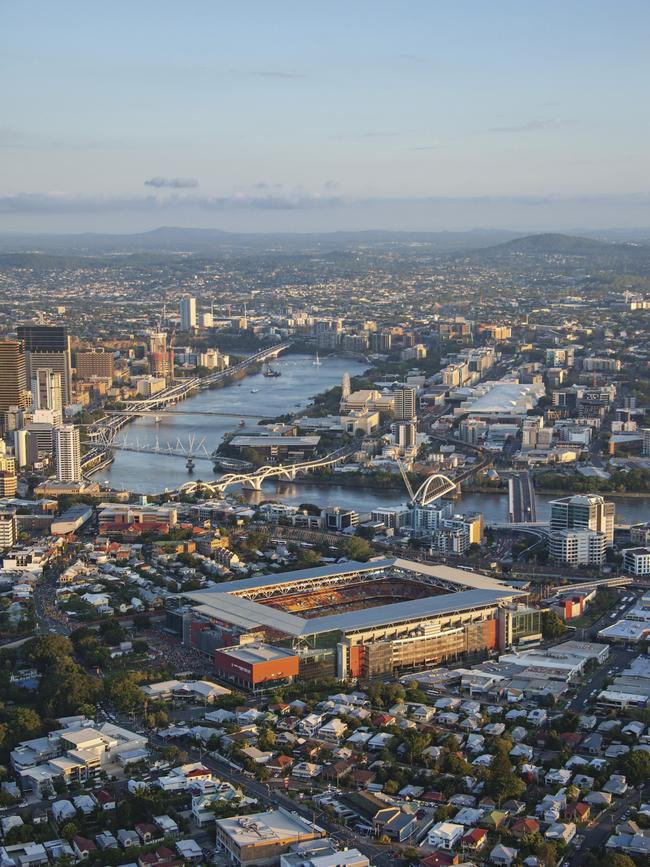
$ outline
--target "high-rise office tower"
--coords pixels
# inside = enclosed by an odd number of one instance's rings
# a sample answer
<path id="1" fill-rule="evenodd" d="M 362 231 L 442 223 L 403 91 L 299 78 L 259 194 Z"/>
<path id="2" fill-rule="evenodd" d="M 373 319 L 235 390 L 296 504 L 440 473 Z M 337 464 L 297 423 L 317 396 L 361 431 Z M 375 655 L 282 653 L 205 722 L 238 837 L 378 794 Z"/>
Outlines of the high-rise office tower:
<path id="1" fill-rule="evenodd" d="M 614 503 L 606 502 L 602 496 L 596 495 L 576 495 L 551 501 L 550 529 L 552 533 L 567 529 L 590 530 L 604 534 L 606 547 L 613 545 L 615 508 Z"/>
<path id="2" fill-rule="evenodd" d="M 397 389 L 394 393 L 395 406 L 394 407 L 395 420 L 412 420 L 416 418 L 417 410 L 417 392 L 415 388 L 410 386 L 404 386 Z"/>
<path id="3" fill-rule="evenodd" d="M 75 356 L 75 365 L 76 375 L 80 378 L 103 377 L 113 379 L 114 373 L 114 359 L 111 352 L 99 352 L 94 351 L 77 352 Z"/>
<path id="4" fill-rule="evenodd" d="M 64 406 L 70 404 L 72 397 L 72 387 L 70 342 L 66 326 L 57 326 L 26 325 L 17 327 L 18 338 L 23 342 L 24 347 L 28 382 L 32 379 L 36 370 L 40 368 L 48 368 L 61 375 L 61 385 L 62 401 Z"/>
<path id="5" fill-rule="evenodd" d="M 193 296 L 185 296 L 180 303 L 180 323 L 181 331 L 188 332 L 197 325 L 196 300 Z"/>
<path id="6" fill-rule="evenodd" d="M 72 425 L 63 425 L 55 430 L 55 444 L 57 475 L 57 480 L 63 482 L 78 482 L 82 479 L 79 429 Z"/>
<path id="7" fill-rule="evenodd" d="M 5 412 L 13 406 L 23 410 L 29 406 L 29 396 L 26 373 L 26 361 L 21 342 L 12 340 L 0 340 L 0 412 Z"/>
<path id="8" fill-rule="evenodd" d="M 33 372 L 32 381 L 32 398 L 35 409 L 40 410 L 50 410 L 59 415 L 59 423 L 61 423 L 63 410 L 61 377 L 60 373 L 54 371 L 49 368 L 39 368 Z"/>

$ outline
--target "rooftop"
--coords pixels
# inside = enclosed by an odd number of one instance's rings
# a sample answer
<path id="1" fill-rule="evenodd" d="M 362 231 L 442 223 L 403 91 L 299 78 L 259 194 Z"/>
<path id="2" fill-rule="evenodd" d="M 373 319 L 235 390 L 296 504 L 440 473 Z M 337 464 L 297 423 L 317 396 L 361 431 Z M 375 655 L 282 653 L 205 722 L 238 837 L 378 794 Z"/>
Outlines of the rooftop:
<path id="1" fill-rule="evenodd" d="M 191 592 L 182 595 L 197 604 L 195 610 L 207 617 L 249 630 L 265 626 L 294 637 L 314 635 L 333 630 L 347 631 L 436 616 L 513 600 L 523 593 L 502 582 L 488 576 L 444 566 L 429 565 L 397 558 L 390 558 L 365 563 L 351 562 L 224 583 L 208 590 Z M 278 588 L 278 595 L 293 585 L 296 592 L 310 592 L 319 582 L 340 577 L 376 574 L 377 579 L 389 577 L 386 572 L 396 575 L 410 573 L 421 579 L 431 579 L 431 596 L 307 618 L 247 597 L 273 597 L 273 588 Z M 439 595 L 440 586 L 457 592 Z"/>
<path id="2" fill-rule="evenodd" d="M 311 839 L 324 834 L 322 829 L 297 815 L 296 816 L 281 808 L 277 810 L 243 816 L 217 819 L 217 827 L 230 837 L 237 846 L 241 847 L 271 842 L 275 843 L 295 839 Z"/>
<path id="3" fill-rule="evenodd" d="M 254 643 L 221 648 L 219 652 L 235 657 L 239 660 L 253 664 L 257 663 L 273 661 L 286 658 L 294 655 L 291 651 L 261 643 Z"/>

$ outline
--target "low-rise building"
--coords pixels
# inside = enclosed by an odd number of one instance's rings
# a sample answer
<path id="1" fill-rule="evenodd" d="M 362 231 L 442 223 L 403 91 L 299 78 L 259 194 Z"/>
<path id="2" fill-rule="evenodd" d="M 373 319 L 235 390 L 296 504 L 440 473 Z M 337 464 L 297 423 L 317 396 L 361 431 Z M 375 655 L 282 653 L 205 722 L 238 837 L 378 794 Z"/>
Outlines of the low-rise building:
<path id="1" fill-rule="evenodd" d="M 294 845 L 326 836 L 323 829 L 298 815 L 281 808 L 275 811 L 220 819 L 216 819 L 216 841 L 217 845 L 229 862 L 239 867 L 251 864 L 264 865 L 274 865 L 279 864 L 281 856 L 289 851 Z"/>

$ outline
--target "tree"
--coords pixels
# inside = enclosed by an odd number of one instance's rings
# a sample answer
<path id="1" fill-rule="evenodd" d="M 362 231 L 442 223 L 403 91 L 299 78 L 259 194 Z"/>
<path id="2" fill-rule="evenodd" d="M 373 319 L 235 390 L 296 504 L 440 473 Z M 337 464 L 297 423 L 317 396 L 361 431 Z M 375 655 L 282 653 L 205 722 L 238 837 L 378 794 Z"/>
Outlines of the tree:
<path id="1" fill-rule="evenodd" d="M 24 647 L 24 654 L 25 658 L 31 661 L 41 671 L 45 671 L 56 663 L 56 661 L 66 657 L 71 657 L 73 650 L 72 644 L 66 637 L 56 634 L 50 634 L 35 637 L 28 642 Z"/>
<path id="2" fill-rule="evenodd" d="M 19 706 L 10 711 L 8 721 L 8 728 L 11 737 L 14 743 L 38 736 L 42 730 L 42 721 L 38 713 L 31 708 Z"/>
<path id="3" fill-rule="evenodd" d="M 315 551 L 308 549 L 303 549 L 301 548 L 298 553 L 296 563 L 296 567 L 300 569 L 305 568 L 310 568 L 318 566 L 321 564 L 321 556 Z"/>
<path id="4" fill-rule="evenodd" d="M 79 829 L 77 825 L 74 821 L 68 821 L 62 826 L 61 831 L 61 835 L 69 842 L 76 836 L 79 834 Z"/>
<path id="5" fill-rule="evenodd" d="M 99 629 L 100 634 L 105 642 L 110 646 L 115 646 L 125 639 L 125 633 L 118 620 L 112 619 L 107 619 L 100 624 Z"/>
<path id="6" fill-rule="evenodd" d="M 352 536 L 343 543 L 343 550 L 345 554 L 349 559 L 357 561 L 365 562 L 369 560 L 373 553 L 373 549 L 367 540 L 361 538 L 356 536 Z"/>
<path id="7" fill-rule="evenodd" d="M 71 657 L 56 659 L 48 673 L 48 677 L 42 678 L 39 687 L 39 697 L 50 714 L 54 716 L 76 713 L 84 705 L 95 706 L 101 694 L 101 683 L 97 678 L 87 675 Z"/>
<path id="8" fill-rule="evenodd" d="M 543 841 L 535 848 L 535 854 L 541 863 L 547 867 L 554 867 L 558 859 L 558 854 L 557 847 L 553 842 Z"/>
<path id="9" fill-rule="evenodd" d="M 637 785 L 650 779 L 650 754 L 644 750 L 632 750 L 621 758 L 620 765 L 621 770 L 632 785 Z"/>
<path id="10" fill-rule="evenodd" d="M 492 796 L 499 804 L 506 799 L 519 797 L 525 789 L 525 783 L 515 774 L 509 758 L 507 743 L 498 741 L 486 781 L 486 792 Z"/>
<path id="11" fill-rule="evenodd" d="M 404 744 L 406 748 L 405 757 L 409 763 L 413 763 L 416 759 L 420 759 L 424 750 L 430 745 L 430 736 L 415 730 L 409 730 L 404 737 Z"/>
<path id="12" fill-rule="evenodd" d="M 563 620 L 553 611 L 548 610 L 543 613 L 542 627 L 542 631 L 544 639 L 549 640 L 557 640 L 563 635 L 567 627 Z"/>
<path id="13" fill-rule="evenodd" d="M 576 732 L 579 722 L 579 715 L 570 709 L 565 710 L 565 711 L 557 722 L 557 730 L 560 732 Z"/>
<path id="14" fill-rule="evenodd" d="M 131 673 L 112 678 L 106 682 L 106 690 L 107 696 L 115 705 L 120 710 L 126 712 L 132 712 L 135 708 L 144 704 L 144 694 L 139 685 L 136 674 Z"/>
<path id="15" fill-rule="evenodd" d="M 260 749 L 265 751 L 272 750 L 275 746 L 277 738 L 275 732 L 269 726 L 261 729 L 258 735 L 258 746 Z"/>
<path id="16" fill-rule="evenodd" d="M 607 863 L 608 867 L 636 867 L 634 860 L 630 857 L 622 853 L 615 853 L 615 854 L 607 856 Z"/>

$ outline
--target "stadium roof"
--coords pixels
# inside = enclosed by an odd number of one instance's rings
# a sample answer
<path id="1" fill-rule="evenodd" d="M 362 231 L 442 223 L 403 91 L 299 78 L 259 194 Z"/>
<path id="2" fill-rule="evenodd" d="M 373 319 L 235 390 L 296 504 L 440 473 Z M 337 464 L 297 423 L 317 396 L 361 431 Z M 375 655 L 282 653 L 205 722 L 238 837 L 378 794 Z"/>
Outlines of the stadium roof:
<path id="1" fill-rule="evenodd" d="M 448 566 L 422 563 L 401 558 L 383 558 L 366 562 L 350 561 L 332 564 L 326 566 L 265 575 L 222 583 L 207 592 L 214 593 L 244 594 L 248 591 L 294 583 L 332 577 L 383 571 L 394 569 L 413 572 L 442 582 L 467 588 L 484 589 L 497 589 L 510 588 L 507 583 L 482 574 Z"/>
<path id="2" fill-rule="evenodd" d="M 182 594 L 186 598 L 197 603 L 196 611 L 209 617 L 225 621 L 245 629 L 252 629 L 264 626 L 295 637 L 314 635 L 330 631 L 348 631 L 442 615 L 510 600 L 521 595 L 520 591 L 489 577 L 444 566 L 428 565 L 406 560 L 390 558 L 366 563 L 350 562 L 314 569 L 300 570 L 221 584 L 213 589 Z M 320 578 L 391 569 L 411 571 L 464 588 L 458 592 L 433 596 L 308 619 L 234 594 L 240 592 L 301 581 L 316 581 Z"/>
<path id="3" fill-rule="evenodd" d="M 392 558 L 364 562 L 350 561 L 342 563 L 331 564 L 321 567 L 294 570 L 289 572 L 275 573 L 222 583 L 213 588 L 208 592 L 225 593 L 238 593 L 278 585 L 313 579 L 326 578 L 332 576 L 343 576 L 349 574 L 377 571 L 390 568 L 396 561 Z"/>

